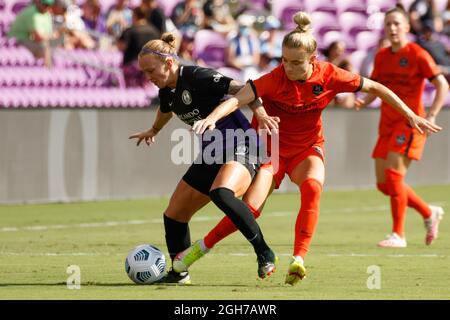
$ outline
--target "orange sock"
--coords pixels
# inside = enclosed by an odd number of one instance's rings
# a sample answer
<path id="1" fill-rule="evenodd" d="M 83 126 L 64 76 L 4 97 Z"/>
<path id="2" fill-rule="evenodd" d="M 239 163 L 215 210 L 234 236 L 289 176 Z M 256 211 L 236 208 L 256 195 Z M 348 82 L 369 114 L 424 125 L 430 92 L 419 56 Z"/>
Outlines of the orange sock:
<path id="1" fill-rule="evenodd" d="M 404 225 L 406 214 L 407 200 L 407 190 L 403 182 L 403 175 L 396 170 L 390 168 L 385 170 L 386 184 L 390 196 L 391 208 L 391 212 L 393 220 L 393 232 L 397 233 L 400 237 L 404 237 Z"/>
<path id="2" fill-rule="evenodd" d="M 294 256 L 300 256 L 304 259 L 309 247 L 319 215 L 319 205 L 322 186 L 320 182 L 312 178 L 304 181 L 300 186 L 301 198 L 301 207 L 296 222 L 295 229 Z"/>
<path id="3" fill-rule="evenodd" d="M 421 214 L 424 219 L 428 219 L 431 215 L 431 210 L 427 203 L 415 193 L 411 187 L 406 184 L 404 184 L 407 194 L 407 206 L 413 208 Z"/>
<path id="4" fill-rule="evenodd" d="M 426 202 L 415 193 L 411 187 L 406 184 L 404 184 L 405 189 L 406 187 L 407 197 L 407 206 L 414 209 L 420 213 L 425 220 L 431 216 L 431 210 Z M 390 195 L 389 194 L 386 183 L 377 183 L 377 187 L 383 194 L 388 195 Z"/>
<path id="5" fill-rule="evenodd" d="M 233 223 L 228 217 L 224 217 L 204 238 L 204 243 L 206 247 L 210 249 L 214 247 L 214 245 L 229 235 L 237 230 L 237 227 Z M 254 217 L 257 218 L 260 216 L 260 212 L 256 209 L 251 206 L 252 205 L 247 204 Z"/>

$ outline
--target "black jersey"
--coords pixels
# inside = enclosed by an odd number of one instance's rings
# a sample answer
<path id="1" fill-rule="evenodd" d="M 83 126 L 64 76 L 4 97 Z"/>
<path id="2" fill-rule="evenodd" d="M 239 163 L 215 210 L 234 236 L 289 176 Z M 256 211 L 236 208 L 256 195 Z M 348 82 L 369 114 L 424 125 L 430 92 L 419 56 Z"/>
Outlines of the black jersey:
<path id="1" fill-rule="evenodd" d="M 215 70 L 196 66 L 180 66 L 178 79 L 176 88 L 172 89 L 167 87 L 159 90 L 160 106 L 160 111 L 164 113 L 173 112 L 184 122 L 190 126 L 194 125 L 194 122 L 205 118 L 223 101 L 229 90 L 229 86 L 232 79 L 223 75 Z M 226 117 L 220 120 L 216 124 L 216 129 L 223 131 L 226 129 L 241 129 L 246 130 L 251 127 L 247 119 L 240 110 L 237 110 Z"/>

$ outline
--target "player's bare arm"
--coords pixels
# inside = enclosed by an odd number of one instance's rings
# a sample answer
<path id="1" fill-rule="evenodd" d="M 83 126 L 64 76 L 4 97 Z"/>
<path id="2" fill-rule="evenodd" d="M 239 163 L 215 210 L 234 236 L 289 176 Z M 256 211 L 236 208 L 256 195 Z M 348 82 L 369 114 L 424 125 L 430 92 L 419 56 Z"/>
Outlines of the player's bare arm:
<path id="1" fill-rule="evenodd" d="M 147 130 L 142 132 L 136 133 L 130 136 L 129 139 L 133 139 L 136 138 L 137 140 L 137 145 L 138 147 L 143 140 L 144 140 L 147 145 L 149 145 L 155 141 L 155 137 L 159 132 L 169 121 L 172 118 L 173 114 L 172 112 L 164 113 L 159 110 L 161 109 L 158 109 L 156 117 L 154 122 L 151 128 Z"/>
<path id="2" fill-rule="evenodd" d="M 263 106 L 262 102 L 263 101 L 259 98 L 248 104 L 258 122 L 258 128 L 259 130 L 263 129 L 268 131 L 270 135 L 271 130 L 278 131 L 278 122 L 280 121 L 278 117 L 270 117 L 266 112 Z M 236 94 L 245 86 L 234 80 L 232 80 L 230 84 L 228 93 L 232 96 Z"/>
<path id="3" fill-rule="evenodd" d="M 444 104 L 445 98 L 448 93 L 449 89 L 449 85 L 447 81 L 443 75 L 440 74 L 434 78 L 431 82 L 436 89 L 436 93 L 434 99 L 430 108 L 427 114 L 426 119 L 431 122 L 435 123 L 436 118 L 442 108 Z"/>
<path id="4" fill-rule="evenodd" d="M 415 114 L 396 94 L 389 89 L 383 85 L 379 83 L 366 78 L 364 78 L 364 83 L 361 91 L 371 94 L 375 95 L 380 98 L 386 103 L 391 106 L 395 109 L 406 118 L 407 118 L 411 126 L 416 129 L 421 133 L 422 133 L 426 130 L 430 132 L 437 132 L 443 129 L 441 127 Z"/>
<path id="5" fill-rule="evenodd" d="M 213 130 L 217 121 L 222 118 L 234 111 L 240 107 L 248 104 L 255 100 L 255 96 L 250 84 L 247 83 L 235 96 L 230 98 L 223 102 L 206 118 L 199 121 L 195 122 L 192 128 L 193 131 L 198 134 L 201 134 L 207 129 Z"/>

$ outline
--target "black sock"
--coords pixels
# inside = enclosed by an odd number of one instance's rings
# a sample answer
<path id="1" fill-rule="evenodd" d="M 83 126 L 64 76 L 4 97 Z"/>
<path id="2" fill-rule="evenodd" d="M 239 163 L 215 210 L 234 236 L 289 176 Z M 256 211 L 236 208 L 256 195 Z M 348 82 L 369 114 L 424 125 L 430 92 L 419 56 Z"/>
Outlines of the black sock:
<path id="1" fill-rule="evenodd" d="M 225 188 L 218 188 L 210 191 L 210 198 L 216 205 L 220 209 L 226 214 L 240 231 L 254 247 L 256 254 L 259 254 L 268 249 L 269 249 L 265 241 L 262 233 L 253 215 L 247 205 L 241 200 L 235 197 L 234 193 L 232 190 Z"/>
<path id="2" fill-rule="evenodd" d="M 172 219 L 163 214 L 164 221 L 165 233 L 166 242 L 170 257 L 172 261 L 178 253 L 184 250 L 190 246 L 191 242 L 189 228 L 188 223 L 179 222 Z"/>

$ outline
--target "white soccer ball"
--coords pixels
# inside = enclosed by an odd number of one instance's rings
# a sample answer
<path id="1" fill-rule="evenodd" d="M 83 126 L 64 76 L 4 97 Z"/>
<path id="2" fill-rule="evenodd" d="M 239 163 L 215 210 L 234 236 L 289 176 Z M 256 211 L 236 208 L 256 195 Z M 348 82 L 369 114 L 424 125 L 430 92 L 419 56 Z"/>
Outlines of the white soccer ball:
<path id="1" fill-rule="evenodd" d="M 165 274 L 166 260 L 164 255 L 157 247 L 147 244 L 142 244 L 130 251 L 125 261 L 125 270 L 130 279 L 137 284 L 150 284 L 163 278 Z"/>

